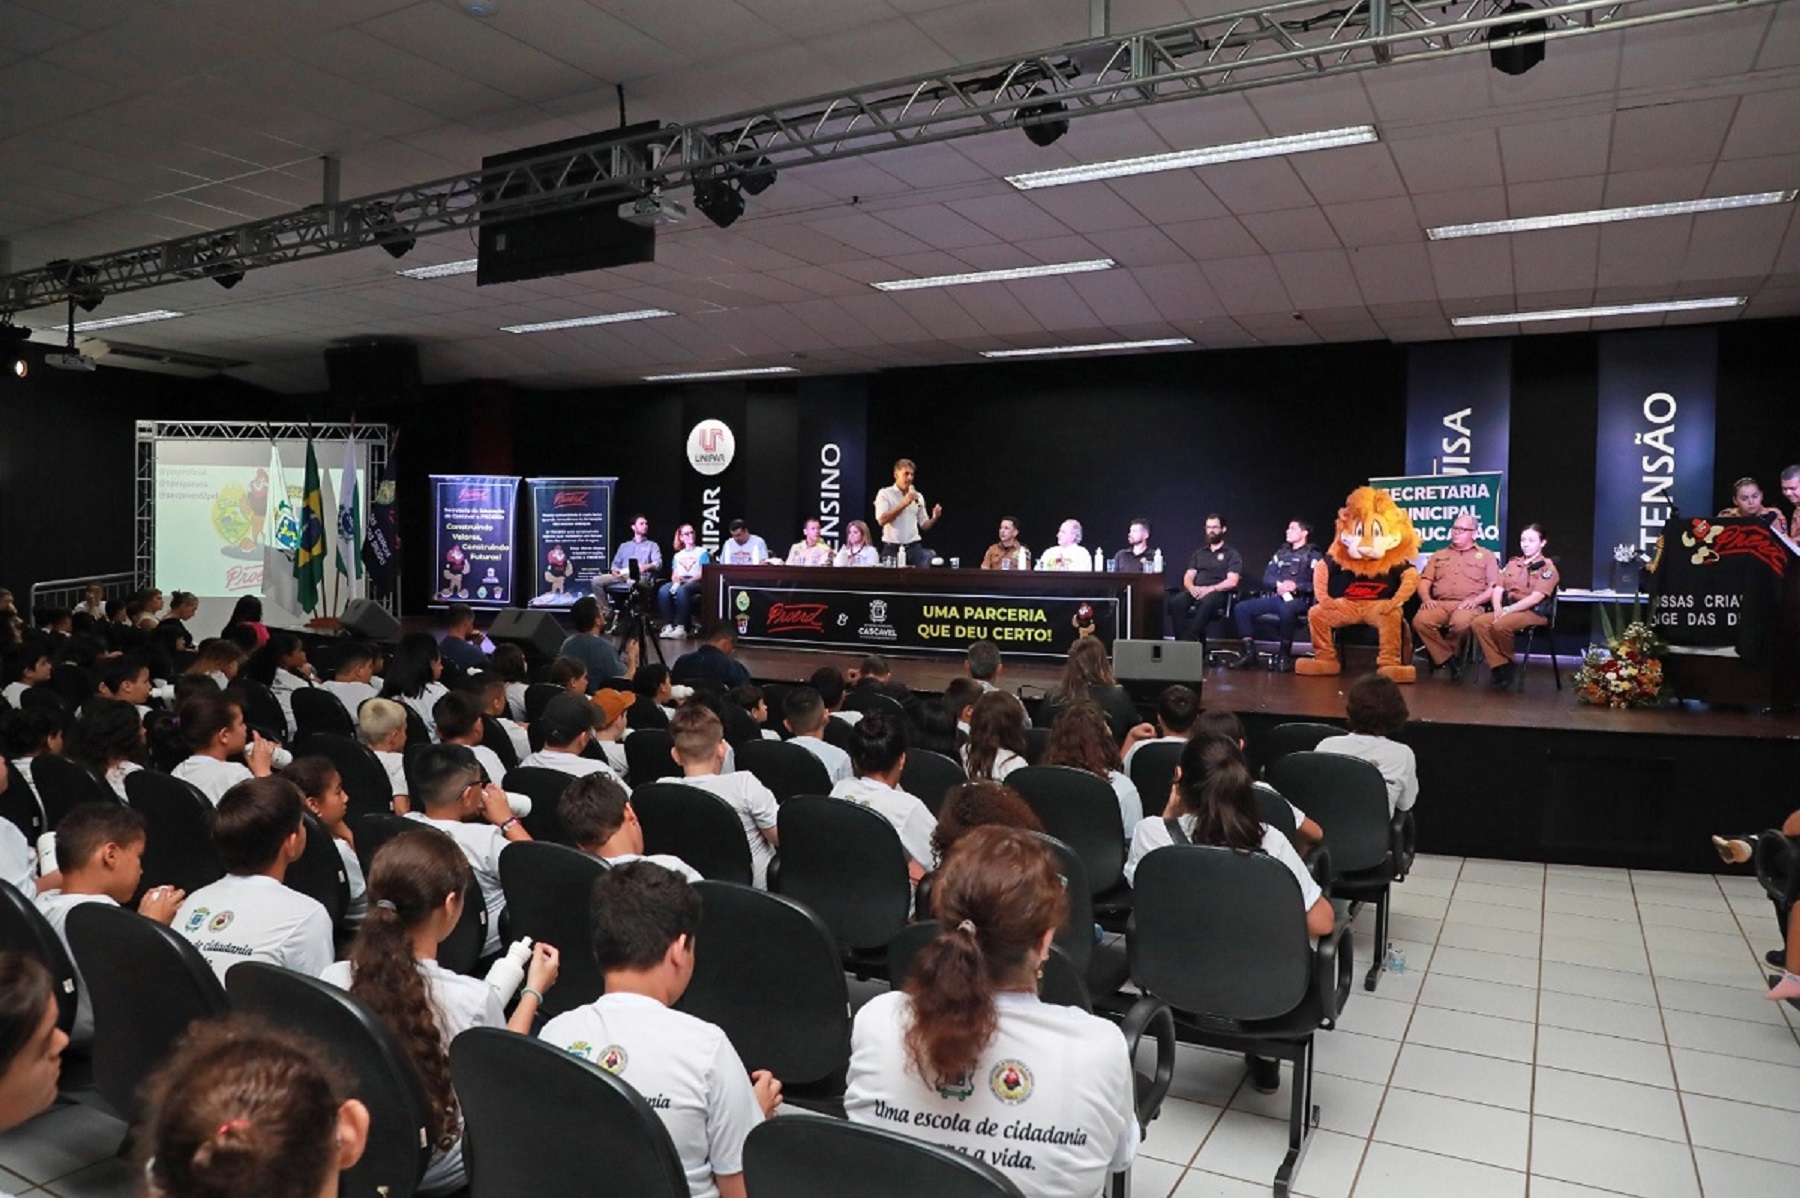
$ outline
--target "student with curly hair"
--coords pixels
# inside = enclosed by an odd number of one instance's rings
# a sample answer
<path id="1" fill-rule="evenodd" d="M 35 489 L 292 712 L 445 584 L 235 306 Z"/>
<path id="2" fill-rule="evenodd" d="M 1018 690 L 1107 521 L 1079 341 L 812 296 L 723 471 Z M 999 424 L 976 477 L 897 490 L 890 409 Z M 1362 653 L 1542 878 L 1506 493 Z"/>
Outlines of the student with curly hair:
<path id="1" fill-rule="evenodd" d="M 1041 764 L 1065 766 L 1088 773 L 1106 782 L 1113 792 L 1120 809 L 1124 837 L 1128 842 L 1143 813 L 1143 803 L 1135 784 L 1123 771 L 1119 746 L 1113 739 L 1105 715 L 1097 703 L 1085 700 L 1066 708 L 1054 722 Z M 1142 725 L 1132 731 L 1149 731 L 1149 725 Z"/>
<path id="2" fill-rule="evenodd" d="M 931 839 L 936 859 L 940 863 L 946 860 L 957 842 L 976 828 L 993 825 L 1037 832 L 1044 831 L 1042 823 L 1021 795 L 1012 788 L 996 782 L 979 781 L 954 785 L 946 792 Z"/>
<path id="3" fill-rule="evenodd" d="M 1408 723 L 1409 711 L 1401 690 L 1393 680 L 1375 673 L 1356 679 L 1345 696 L 1349 734 L 1326 738 L 1316 746 L 1316 751 L 1357 757 L 1376 765 L 1388 788 L 1390 814 L 1412 809 L 1420 792 L 1414 750 L 1391 739 Z"/>
<path id="4" fill-rule="evenodd" d="M 971 710 L 968 738 L 962 750 L 963 764 L 970 780 L 1003 781 L 1011 772 L 1026 765 L 1025 710 L 1017 698 L 1004 692 L 996 691 L 983 694 L 974 704 Z"/>
<path id="5" fill-rule="evenodd" d="M 125 777 L 144 767 L 146 756 L 145 729 L 136 707 L 126 701 L 94 697 L 85 703 L 72 729 L 69 745 L 69 756 L 106 781 L 122 802 L 126 800 Z"/>

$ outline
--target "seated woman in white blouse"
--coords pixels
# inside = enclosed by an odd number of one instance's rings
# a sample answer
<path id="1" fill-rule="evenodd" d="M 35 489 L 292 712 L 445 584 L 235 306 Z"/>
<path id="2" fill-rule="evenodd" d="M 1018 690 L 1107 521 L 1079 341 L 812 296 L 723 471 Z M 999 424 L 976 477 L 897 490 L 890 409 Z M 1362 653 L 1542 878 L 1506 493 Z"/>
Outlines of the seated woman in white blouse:
<path id="1" fill-rule="evenodd" d="M 880 552 L 871 542 L 872 534 L 866 522 L 854 519 L 847 524 L 845 543 L 833 557 L 833 565 L 840 567 L 854 566 L 869 567 L 880 565 Z"/>
<path id="2" fill-rule="evenodd" d="M 972 706 L 968 738 L 962 749 L 962 762 L 970 780 L 1002 781 L 1012 772 L 1026 765 L 1025 711 L 1017 697 L 1003 691 L 991 691 L 982 695 Z"/>
<path id="3" fill-rule="evenodd" d="M 1067 909 L 1062 883 L 1050 851 L 1030 832 L 984 825 L 959 840 L 937 877 L 932 903 L 943 930 L 919 955 L 905 989 L 877 996 L 855 1017 L 845 1107 L 851 1121 L 901 1132 L 984 1159 L 1005 1173 L 1030 1198 L 1095 1198 L 1111 1174 L 1131 1166 L 1139 1138 L 1129 1053 L 1118 1026 L 1084 1011 L 1039 1001 L 1036 979 Z M 996 1129 L 1009 1127 L 1027 1132 L 1005 1139 Z"/>

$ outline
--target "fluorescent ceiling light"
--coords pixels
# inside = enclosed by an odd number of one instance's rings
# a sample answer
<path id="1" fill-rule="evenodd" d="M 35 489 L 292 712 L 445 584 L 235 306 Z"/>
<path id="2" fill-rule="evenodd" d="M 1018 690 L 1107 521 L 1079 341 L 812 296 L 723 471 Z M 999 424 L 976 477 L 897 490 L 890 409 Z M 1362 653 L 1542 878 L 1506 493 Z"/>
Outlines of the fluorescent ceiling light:
<path id="1" fill-rule="evenodd" d="M 1660 203 L 1521 218 L 1432 227 L 1425 230 L 1430 239 L 1437 240 L 1573 227 L 1661 217 L 1723 211 L 1793 202 L 1797 194 L 1795 189 L 1714 198 Z"/>
<path id="2" fill-rule="evenodd" d="M 1375 142 L 1379 137 L 1373 125 L 1361 125 L 1297 135 L 1253 140 L 1191 150 L 1158 154 L 1006 176 L 1007 182 L 1022 190 L 1055 186 L 1268 157 Z"/>
<path id="3" fill-rule="evenodd" d="M 185 313 L 168 310 L 152 310 L 139 313 L 121 315 L 78 322 L 73 325 L 73 330 L 78 333 L 93 332 L 116 327 L 185 317 Z"/>
<path id="4" fill-rule="evenodd" d="M 899 291 L 989 282 L 993 282 L 1100 271 L 1114 268 L 1117 264 L 1111 257 L 1089 260 L 926 277 L 876 282 L 871 286 L 884 291 Z"/>
<path id="5" fill-rule="evenodd" d="M 1456 328 L 1502 324 L 1656 314 L 1741 307 L 1748 301 L 1746 296 L 1729 296 L 1681 300 L 1532 311 L 1512 313 L 1465 316 L 1453 318 L 1451 322 Z"/>
<path id="6" fill-rule="evenodd" d="M 674 316 L 673 311 L 657 308 L 647 309 L 501 327 L 501 331 L 518 334 L 552 331 Z"/>
<path id="7" fill-rule="evenodd" d="M 795 373 L 797 368 L 786 366 L 748 368 L 666 374 L 643 376 L 644 381 L 684 381 Z"/>
<path id="8" fill-rule="evenodd" d="M 400 276 L 416 279 L 432 279 L 472 273 L 476 272 L 478 265 L 478 258 L 418 267 L 397 271 Z"/>
<path id="9" fill-rule="evenodd" d="M 1026 349 L 981 351 L 981 356 L 992 359 L 1024 358 L 1079 353 L 1086 353 L 1158 348 L 1166 348 L 1193 345 L 1191 339 L 1184 337 L 1084 344 Z"/>

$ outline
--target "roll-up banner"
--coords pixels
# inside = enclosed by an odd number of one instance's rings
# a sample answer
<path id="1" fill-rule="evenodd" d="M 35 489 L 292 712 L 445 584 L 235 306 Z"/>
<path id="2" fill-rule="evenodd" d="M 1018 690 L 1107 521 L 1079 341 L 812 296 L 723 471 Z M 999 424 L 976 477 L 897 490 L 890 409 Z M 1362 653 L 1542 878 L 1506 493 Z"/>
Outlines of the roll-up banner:
<path id="1" fill-rule="evenodd" d="M 1512 345 L 1508 339 L 1425 344 L 1408 347 L 1406 471 L 1411 476 L 1437 475 L 1502 474 L 1508 470 L 1512 383 Z M 1499 493 L 1494 523 L 1504 541 L 1506 509 L 1503 493 Z"/>
<path id="2" fill-rule="evenodd" d="M 525 593 L 530 596 L 528 606 L 552 608 L 572 606 L 578 599 L 595 591 L 595 579 L 610 568 L 611 501 L 617 477 L 526 479 L 532 506 L 532 557 L 526 562 Z"/>
<path id="3" fill-rule="evenodd" d="M 814 515 L 820 520 L 822 539 L 835 545 L 843 544 L 848 523 L 856 518 L 872 523 L 868 505 L 875 490 L 869 487 L 866 459 L 867 425 L 867 385 L 863 379 L 805 379 L 798 385 L 804 416 L 799 429 L 799 459 L 802 481 L 799 509 L 802 520 Z"/>
<path id="4" fill-rule="evenodd" d="M 475 606 L 498 607 L 515 604 L 514 516 L 519 477 L 513 476 L 469 475 L 432 475 L 435 578 L 431 588 L 434 606 L 457 602 Z"/>
<path id="5" fill-rule="evenodd" d="M 1713 492 L 1714 427 L 1717 367 L 1717 332 L 1711 326 L 1605 333 L 1598 337 L 1598 410 L 1596 445 L 1593 587 L 1610 587 L 1616 550 L 1623 545 L 1650 553 L 1667 520 L 1678 513 L 1691 518 L 1708 516 L 1718 509 Z"/>

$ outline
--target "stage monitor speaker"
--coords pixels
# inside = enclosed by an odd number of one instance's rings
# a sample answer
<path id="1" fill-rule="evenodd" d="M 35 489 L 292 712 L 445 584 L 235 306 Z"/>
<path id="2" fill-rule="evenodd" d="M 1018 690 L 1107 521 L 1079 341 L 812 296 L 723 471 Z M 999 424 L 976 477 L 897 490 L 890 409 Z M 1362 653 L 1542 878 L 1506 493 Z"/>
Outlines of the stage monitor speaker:
<path id="1" fill-rule="evenodd" d="M 346 607 L 340 621 L 342 627 L 355 635 L 369 639 L 387 641 L 399 637 L 400 623 L 389 611 L 374 601 L 366 598 L 353 599 Z"/>
<path id="2" fill-rule="evenodd" d="M 1199 687 L 1203 677 L 1206 652 L 1204 644 L 1192 641 L 1136 640 L 1118 640 L 1113 645 L 1113 673 L 1120 682 L 1153 682 L 1165 684 L 1179 683 Z"/>
<path id="3" fill-rule="evenodd" d="M 551 612 L 508 608 L 500 611 L 487 631 L 486 637 L 496 645 L 517 644 L 529 655 L 544 658 L 555 658 L 568 635 Z"/>

